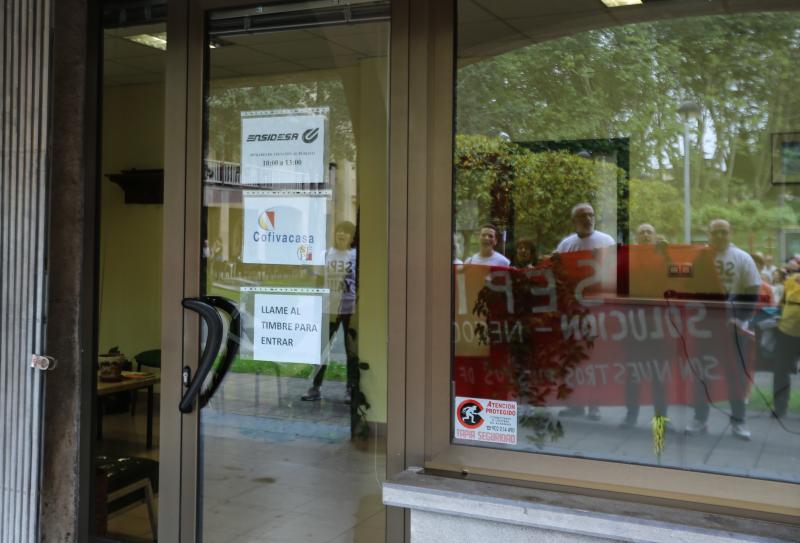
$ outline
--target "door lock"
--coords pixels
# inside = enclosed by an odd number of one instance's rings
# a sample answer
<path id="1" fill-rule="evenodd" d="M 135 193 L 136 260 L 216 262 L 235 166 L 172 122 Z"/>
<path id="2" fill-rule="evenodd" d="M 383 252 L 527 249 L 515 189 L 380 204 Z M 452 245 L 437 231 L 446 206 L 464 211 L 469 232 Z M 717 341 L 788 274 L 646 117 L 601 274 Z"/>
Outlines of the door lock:
<path id="1" fill-rule="evenodd" d="M 51 356 L 43 355 L 32 354 L 31 359 L 31 367 L 37 369 L 41 371 L 53 370 L 57 365 L 57 360 Z"/>

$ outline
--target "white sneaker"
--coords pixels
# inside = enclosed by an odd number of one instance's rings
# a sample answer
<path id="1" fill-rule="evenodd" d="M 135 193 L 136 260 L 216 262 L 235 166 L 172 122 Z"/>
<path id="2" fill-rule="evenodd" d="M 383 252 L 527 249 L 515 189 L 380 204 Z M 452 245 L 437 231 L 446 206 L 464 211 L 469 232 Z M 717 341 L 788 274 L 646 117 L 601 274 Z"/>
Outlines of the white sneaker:
<path id="1" fill-rule="evenodd" d="M 745 423 L 741 423 L 731 422 L 731 431 L 733 435 L 737 438 L 745 441 L 749 441 L 752 439 L 752 435 Z"/>
<path id="2" fill-rule="evenodd" d="M 685 428 L 685 433 L 689 435 L 697 435 L 706 434 L 708 431 L 708 426 L 706 422 L 701 421 L 697 419 L 693 419 L 693 421 Z"/>

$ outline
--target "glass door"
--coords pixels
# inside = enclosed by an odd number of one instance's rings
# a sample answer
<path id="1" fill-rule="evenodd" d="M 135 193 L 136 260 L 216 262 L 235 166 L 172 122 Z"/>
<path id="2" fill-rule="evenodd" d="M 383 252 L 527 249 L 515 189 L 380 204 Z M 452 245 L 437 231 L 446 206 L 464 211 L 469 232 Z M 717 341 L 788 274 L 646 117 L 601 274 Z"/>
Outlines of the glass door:
<path id="1" fill-rule="evenodd" d="M 385 540 L 385 522 L 380 486 L 386 475 L 386 384 L 389 5 L 383 2 L 310 2 L 246 9 L 214 9 L 203 12 L 203 40 L 191 38 L 197 16 L 189 17 L 189 95 L 186 178 L 184 298 L 224 308 L 221 350 L 207 378 L 198 366 L 199 352 L 212 348 L 213 333 L 186 312 L 183 345 L 184 385 L 204 378 L 201 394 L 186 401 L 177 429 L 181 433 L 180 540 L 211 542 L 344 542 Z M 202 130 L 193 132 L 192 89 L 202 81 Z M 203 54 L 203 68 L 194 74 L 191 59 Z"/>

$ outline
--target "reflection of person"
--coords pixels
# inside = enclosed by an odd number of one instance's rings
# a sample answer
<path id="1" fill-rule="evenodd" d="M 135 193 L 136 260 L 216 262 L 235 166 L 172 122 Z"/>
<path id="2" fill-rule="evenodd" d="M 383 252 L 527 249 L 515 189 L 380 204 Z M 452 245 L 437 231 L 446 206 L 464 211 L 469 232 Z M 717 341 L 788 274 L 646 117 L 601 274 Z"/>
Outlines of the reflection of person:
<path id="1" fill-rule="evenodd" d="M 797 362 L 800 357 L 800 274 L 794 272 L 783 282 L 783 295 L 781 301 L 782 314 L 778 324 L 775 355 L 773 383 L 774 415 L 781 418 L 786 416 L 789 404 L 791 381 L 790 377 L 797 369 Z"/>
<path id="2" fill-rule="evenodd" d="M 595 230 L 595 213 L 591 204 L 585 202 L 574 205 L 571 211 L 571 219 L 576 232 L 561 240 L 556 249 L 556 253 L 564 253 L 593 250 L 615 245 L 615 240 L 608 234 Z M 597 406 L 589 406 L 587 415 L 586 406 L 572 406 L 561 410 L 559 414 L 563 416 L 581 416 L 585 414 L 591 420 L 600 420 L 601 416 Z"/>
<path id="3" fill-rule="evenodd" d="M 498 242 L 497 228 L 491 224 L 484 224 L 480 230 L 480 239 L 479 237 L 480 248 L 479 252 L 467 258 L 463 264 L 473 264 L 491 266 L 509 266 L 511 261 L 503 255 L 494 250 Z"/>
<path id="4" fill-rule="evenodd" d="M 732 244 L 730 240 L 731 230 L 730 224 L 725 219 L 716 219 L 711 221 L 708 228 L 710 248 L 713 252 L 714 265 L 728 302 L 733 304 L 731 316 L 734 322 L 743 322 L 750 318 L 759 290 L 761 279 L 753 259 L 744 251 Z M 733 435 L 739 439 L 750 440 L 752 436 L 745 423 L 746 409 L 745 405 L 746 373 L 742 350 L 737 348 L 737 360 L 724 364 L 731 410 L 730 425 Z M 686 433 L 692 435 L 706 433 L 708 429 L 707 424 L 710 410 L 709 401 L 702 380 L 697 379 L 695 390 L 695 419 L 686 427 Z M 733 340 L 737 342 L 739 338 L 734 336 Z"/>
<path id="5" fill-rule="evenodd" d="M 641 245 L 654 245 L 658 240 L 657 234 L 654 226 L 648 223 L 642 223 L 637 228 L 635 235 L 636 244 Z"/>
<path id="6" fill-rule="evenodd" d="M 209 250 L 210 262 L 210 267 L 212 274 L 212 276 L 217 277 L 221 276 L 224 270 L 223 246 L 221 238 L 216 238 Z"/>
<path id="7" fill-rule="evenodd" d="M 457 233 L 453 233 L 453 264 L 459 265 L 464 264 L 460 257 L 461 249 L 463 245 L 463 236 Z"/>
<path id="8" fill-rule="evenodd" d="M 626 366 L 625 398 L 627 413 L 620 425 L 621 428 L 631 428 L 636 425 L 640 408 L 640 400 L 639 395 L 640 387 L 636 373 L 630 366 Z M 635 241 L 637 245 L 663 247 L 664 243 L 661 237 L 657 235 L 655 227 L 648 223 L 643 223 L 636 228 Z M 655 416 L 666 417 L 667 411 L 666 392 L 665 383 L 660 382 L 655 375 L 651 382 L 651 389 Z M 652 344 L 645 342 L 641 343 L 629 340 L 626 346 L 629 361 L 637 363 L 647 359 L 652 356 Z M 663 270 L 667 266 L 663 259 L 668 258 L 665 251 L 661 249 L 660 253 L 660 260 L 653 261 L 653 266 Z M 633 270 L 647 273 L 651 271 L 648 266 L 648 270 Z M 653 258 L 659 259 L 655 254 Z M 672 427 L 667 423 L 668 428 Z"/>
<path id="9" fill-rule="evenodd" d="M 595 213 L 593 207 L 588 203 L 579 203 L 572 208 L 571 215 L 572 222 L 576 232 L 561 240 L 556 249 L 559 253 L 573 252 L 597 249 L 615 245 L 615 240 L 609 235 L 599 231 L 595 230 Z"/>
<path id="10" fill-rule="evenodd" d="M 774 264 L 773 257 L 770 255 L 766 255 L 764 258 L 764 264 L 765 262 L 764 268 L 761 272 L 766 274 L 768 278 L 768 281 L 772 282 L 773 275 L 777 269 Z"/>
<path id="11" fill-rule="evenodd" d="M 536 247 L 532 240 L 526 238 L 522 238 L 516 242 L 516 252 L 514 265 L 519 268 L 527 268 L 534 267 L 538 261 L 538 255 Z"/>
<path id="12" fill-rule="evenodd" d="M 350 328 L 351 318 L 355 311 L 357 282 L 356 277 L 357 255 L 356 249 L 352 247 L 355 233 L 355 225 L 348 221 L 343 221 L 336 226 L 334 234 L 334 245 L 326 253 L 325 276 L 326 286 L 330 291 L 328 312 L 330 316 L 329 341 L 331 341 L 341 325 L 343 332 L 347 362 L 348 383 L 347 388 L 347 400 L 350 400 L 351 386 L 358 371 L 358 361 L 353 344 L 354 330 Z M 301 398 L 306 401 L 315 401 L 321 398 L 320 390 L 328 364 L 324 362 L 317 367 L 313 377 L 312 385 Z"/>
<path id="13" fill-rule="evenodd" d="M 780 305 L 784 292 L 784 283 L 787 277 L 787 270 L 783 268 L 774 270 L 772 277 L 773 299 L 773 305 Z"/>

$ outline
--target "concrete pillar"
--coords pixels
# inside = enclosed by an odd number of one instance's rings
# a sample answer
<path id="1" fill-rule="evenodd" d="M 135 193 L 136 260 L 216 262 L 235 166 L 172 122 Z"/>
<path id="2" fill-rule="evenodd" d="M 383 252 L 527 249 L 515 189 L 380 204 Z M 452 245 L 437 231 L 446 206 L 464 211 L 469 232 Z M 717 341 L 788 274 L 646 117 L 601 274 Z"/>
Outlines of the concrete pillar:
<path id="1" fill-rule="evenodd" d="M 54 2 L 53 69 L 53 136 L 51 152 L 51 188 L 49 214 L 47 333 L 46 353 L 58 359 L 59 366 L 45 377 L 44 426 L 44 442 L 40 520 L 40 541 L 67 543 L 88 540 L 91 513 L 90 490 L 94 483 L 90 462 L 92 445 L 91 424 L 94 348 L 93 318 L 95 306 L 94 291 L 95 254 L 96 118 L 96 68 L 99 37 L 98 6 L 94 0 L 61 0 Z"/>

